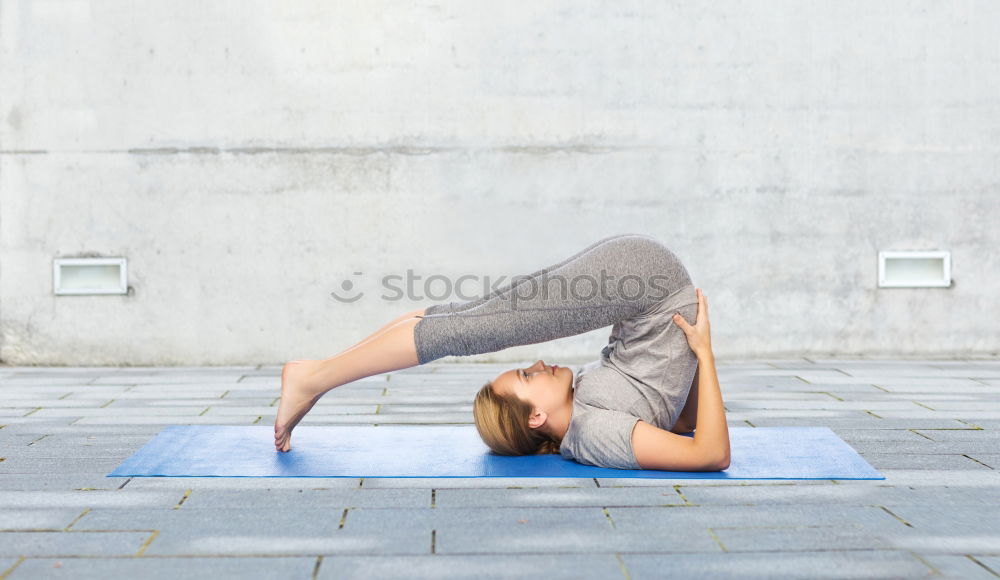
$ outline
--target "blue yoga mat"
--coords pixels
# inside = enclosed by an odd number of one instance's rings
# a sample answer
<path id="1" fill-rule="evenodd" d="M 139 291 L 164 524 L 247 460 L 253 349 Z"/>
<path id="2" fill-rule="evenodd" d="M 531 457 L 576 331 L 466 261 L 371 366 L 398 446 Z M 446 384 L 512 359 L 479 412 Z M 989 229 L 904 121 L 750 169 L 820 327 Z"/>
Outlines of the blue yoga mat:
<path id="1" fill-rule="evenodd" d="M 725 472 L 681 472 L 650 470 L 627 470 L 589 466 L 556 455 L 504 456 L 492 453 L 481 440 L 474 425 L 398 425 L 352 426 L 300 426 L 294 430 L 292 450 L 284 454 L 273 449 L 273 427 L 263 426 L 169 426 L 115 469 L 108 477 L 170 476 L 267 477 L 511 477 L 708 479 L 885 479 L 828 427 L 730 428 L 731 464 Z"/>

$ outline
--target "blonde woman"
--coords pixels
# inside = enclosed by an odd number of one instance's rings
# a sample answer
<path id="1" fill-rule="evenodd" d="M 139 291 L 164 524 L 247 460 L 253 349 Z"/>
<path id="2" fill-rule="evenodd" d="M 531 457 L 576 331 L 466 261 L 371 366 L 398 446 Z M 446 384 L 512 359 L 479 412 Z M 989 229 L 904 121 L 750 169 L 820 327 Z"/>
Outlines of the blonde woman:
<path id="1" fill-rule="evenodd" d="M 515 346 L 538 343 L 612 326 L 609 341 L 595 361 L 571 368 L 539 361 L 528 367 L 507 370 L 482 386 L 473 401 L 474 420 L 482 440 L 493 452 L 505 455 L 556 453 L 584 464 L 625 469 L 649 469 L 687 471 L 718 471 L 729 467 L 730 451 L 727 425 L 711 345 L 707 298 L 695 287 L 678 256 L 654 238 L 639 234 L 622 234 L 601 239 L 559 263 L 514 279 L 506 286 L 475 301 L 438 304 L 403 314 L 354 346 L 326 360 L 293 360 L 283 367 L 281 399 L 275 425 L 275 448 L 288 452 L 292 430 L 325 392 L 361 378 L 427 363 L 445 356 L 464 356 L 498 351 Z"/>

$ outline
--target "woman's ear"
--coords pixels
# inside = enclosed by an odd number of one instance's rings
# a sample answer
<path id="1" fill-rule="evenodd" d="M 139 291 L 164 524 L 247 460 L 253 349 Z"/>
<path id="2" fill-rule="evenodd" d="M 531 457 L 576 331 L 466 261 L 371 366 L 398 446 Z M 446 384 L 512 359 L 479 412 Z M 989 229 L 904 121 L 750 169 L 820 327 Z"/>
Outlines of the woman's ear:
<path id="1" fill-rule="evenodd" d="M 541 426 L 545 423 L 547 419 L 547 415 L 544 411 L 534 410 L 533 414 L 529 418 L 529 427 L 536 429 Z"/>

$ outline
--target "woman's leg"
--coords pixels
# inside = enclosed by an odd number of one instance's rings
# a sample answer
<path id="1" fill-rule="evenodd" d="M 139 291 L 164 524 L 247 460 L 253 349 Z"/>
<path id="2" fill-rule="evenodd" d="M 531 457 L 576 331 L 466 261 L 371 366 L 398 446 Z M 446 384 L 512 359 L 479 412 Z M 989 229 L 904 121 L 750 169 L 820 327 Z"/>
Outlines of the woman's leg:
<path id="1" fill-rule="evenodd" d="M 275 445 L 278 450 L 286 451 L 290 450 L 290 437 L 293 429 L 324 394 L 335 387 L 370 376 L 418 365 L 413 328 L 421 319 L 416 316 L 423 310 L 417 310 L 403 315 L 353 346 L 330 358 L 319 360 L 295 360 L 286 364 L 282 371 L 281 397 L 275 424 Z"/>
<path id="2" fill-rule="evenodd" d="M 626 234 L 601 241 L 556 265 L 537 271 L 533 277 L 520 280 L 482 300 L 462 305 L 437 305 L 428 309 L 414 330 L 419 363 L 423 364 L 444 356 L 463 356 L 498 351 L 515 346 L 538 343 L 583 333 L 644 314 L 681 287 L 690 284 L 690 276 L 675 254 L 656 240 L 644 235 Z"/>
<path id="3" fill-rule="evenodd" d="M 422 316 L 425 312 L 427 308 L 421 308 L 406 313 L 392 320 L 366 338 L 338 354 L 323 360 L 328 361 L 348 351 L 356 348 L 368 342 L 384 332 L 397 323 L 417 316 Z"/>

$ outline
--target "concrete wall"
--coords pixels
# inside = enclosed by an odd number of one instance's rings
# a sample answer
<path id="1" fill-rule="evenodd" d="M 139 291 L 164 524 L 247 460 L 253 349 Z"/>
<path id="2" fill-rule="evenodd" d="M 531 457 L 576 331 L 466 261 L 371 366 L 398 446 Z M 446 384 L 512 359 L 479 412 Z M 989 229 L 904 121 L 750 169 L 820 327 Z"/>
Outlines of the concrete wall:
<path id="1" fill-rule="evenodd" d="M 391 273 L 497 276 L 525 273 L 553 262 L 606 235 L 628 231 L 653 235 L 673 248 L 710 299 L 715 350 L 720 358 L 764 356 L 973 356 L 997 352 L 1000 339 L 1000 41 L 1000 4 L 991 0 L 638 2 L 217 1 L 0 0 L 0 359 L 9 364 L 269 364 L 334 355 L 398 314 L 434 302 L 377 298 L 377 278 Z M 947 289 L 879 289 L 876 284 L 876 252 L 893 249 L 950 249 L 956 283 Z M 128 257 L 130 294 L 124 296 L 53 296 L 52 259 L 87 255 Z M 538 356 L 552 362 L 594 357 L 608 334 L 602 331 L 463 360 L 514 360 Z M 345 279 L 369 293 L 350 305 L 329 296 Z"/>

